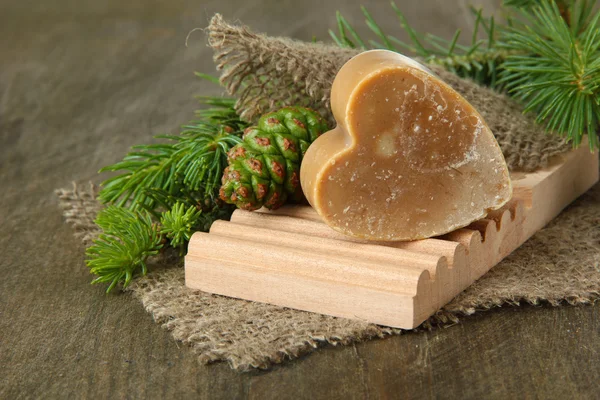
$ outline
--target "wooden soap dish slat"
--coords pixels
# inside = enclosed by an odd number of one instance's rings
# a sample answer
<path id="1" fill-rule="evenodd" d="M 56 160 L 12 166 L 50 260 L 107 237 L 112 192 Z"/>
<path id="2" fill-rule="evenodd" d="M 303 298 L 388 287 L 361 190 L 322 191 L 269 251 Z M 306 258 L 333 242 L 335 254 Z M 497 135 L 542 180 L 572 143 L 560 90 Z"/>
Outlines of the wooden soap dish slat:
<path id="1" fill-rule="evenodd" d="M 262 210 L 258 212 L 235 211 L 230 221 L 216 221 L 208 233 L 195 233 L 191 240 L 185 262 L 186 286 L 207 292 L 341 317 L 356 318 L 383 325 L 408 329 L 416 327 L 513 251 L 556 216 L 565 207 L 598 181 L 598 157 L 583 146 L 558 159 L 552 166 L 534 173 L 525 174 L 513 181 L 514 191 L 513 199 L 501 209 L 489 213 L 487 217 L 441 237 L 411 242 L 371 242 L 348 237 L 329 228 L 309 206 L 290 205 L 276 211 Z"/>

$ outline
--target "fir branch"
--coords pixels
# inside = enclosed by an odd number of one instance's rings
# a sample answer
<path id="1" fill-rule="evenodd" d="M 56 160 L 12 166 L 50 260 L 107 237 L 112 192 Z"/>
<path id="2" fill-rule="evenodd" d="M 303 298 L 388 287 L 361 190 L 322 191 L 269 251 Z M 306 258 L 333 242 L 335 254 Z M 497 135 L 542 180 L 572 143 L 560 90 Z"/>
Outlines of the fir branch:
<path id="1" fill-rule="evenodd" d="M 183 187 L 176 197 L 163 190 L 154 188 L 146 190 L 146 194 L 154 200 L 162 210 L 171 210 L 176 204 L 180 203 L 187 207 L 194 207 L 202 211 L 195 224 L 196 230 L 200 231 L 207 232 L 212 224 L 216 220 L 228 220 L 235 209 L 235 206 L 223 203 L 219 198 L 214 201 L 207 199 L 202 203 L 198 201 L 193 192 L 189 191 Z M 161 220 L 163 214 L 146 207 L 145 207 L 157 220 Z"/>
<path id="2" fill-rule="evenodd" d="M 160 135 L 155 137 L 163 140 L 157 144 L 134 146 L 121 162 L 102 168 L 100 172 L 108 171 L 120 173 L 104 182 L 98 198 L 109 206 L 99 214 L 95 222 L 103 231 L 87 252 L 87 263 L 93 273 L 99 276 L 92 283 L 110 282 L 107 292 L 120 282 L 126 287 L 137 272 L 147 273 L 146 259 L 162 248 L 165 238 L 183 254 L 193 232 L 197 230 L 207 231 L 216 219 L 229 219 L 234 208 L 218 199 L 218 193 L 223 171 L 227 164 L 227 153 L 232 147 L 241 142 L 242 131 L 249 125 L 240 118 L 234 109 L 235 99 L 215 97 L 199 97 L 200 102 L 206 106 L 196 112 L 197 120 L 183 126 L 180 135 Z M 212 77 L 202 74 L 196 74 L 201 78 L 215 81 Z"/>
<path id="3" fill-rule="evenodd" d="M 100 201 L 136 210 L 142 208 L 153 210 L 158 204 L 146 194 L 148 189 L 161 189 L 176 197 L 183 188 L 195 192 L 199 199 L 215 199 L 223 170 L 227 163 L 226 158 L 228 150 L 241 141 L 241 132 L 248 124 L 238 118 L 233 107 L 234 103 L 232 99 L 210 98 L 202 98 L 203 103 L 212 107 L 198 111 L 197 115 L 200 119 L 182 127 L 182 131 L 179 136 L 165 135 L 155 136 L 166 141 L 162 143 L 149 145 L 134 146 L 121 162 L 102 168 L 99 172 L 114 171 L 121 173 L 104 181 L 99 195 Z"/>
<path id="4" fill-rule="evenodd" d="M 536 6 L 518 12 L 522 20 L 517 20 L 512 26 L 508 27 L 503 35 L 501 46 L 511 51 L 504 64 L 502 79 L 510 93 L 525 103 L 525 112 L 536 111 L 538 123 L 545 122 L 547 129 L 567 137 L 576 148 L 581 142 L 583 135 L 587 132 L 591 150 L 598 148 L 598 137 L 597 132 L 600 127 L 600 11 L 592 15 L 589 11 L 587 1 L 575 1 L 570 11 L 571 18 L 570 25 L 565 21 L 557 4 L 553 1 L 545 1 Z"/>
<path id="5" fill-rule="evenodd" d="M 474 19 L 474 28 L 470 36 L 471 40 L 469 45 L 458 44 L 461 33 L 458 29 L 450 41 L 431 34 L 420 34 L 410 25 L 404 15 L 393 1 L 391 6 L 399 21 L 401 27 L 406 33 L 410 39 L 409 43 L 404 42 L 393 36 L 385 33 L 373 18 L 365 7 L 360 7 L 366 19 L 365 23 L 378 39 L 365 41 L 339 12 L 336 15 L 338 30 L 337 34 L 330 29 L 329 34 L 338 46 L 343 47 L 364 49 L 381 48 L 398 52 L 406 52 L 410 55 L 417 56 L 427 63 L 437 64 L 460 76 L 471 78 L 484 85 L 498 88 L 497 81 L 506 52 L 496 46 L 496 40 L 498 33 L 495 28 L 495 22 L 493 17 L 486 18 L 482 17 L 482 11 L 471 8 Z M 485 39 L 479 39 L 480 32 L 485 35 Z"/>
<path id="6" fill-rule="evenodd" d="M 511 7 L 523 9 L 529 8 L 541 5 L 541 4 L 550 2 L 549 0 L 503 0 L 503 6 L 507 7 Z M 572 6 L 576 0 L 556 0 L 556 4 L 561 10 L 565 10 Z"/>
<path id="7" fill-rule="evenodd" d="M 195 195 L 195 193 L 191 192 L 184 187 L 182 187 L 176 195 L 174 195 L 165 190 L 158 188 L 147 188 L 143 191 L 145 195 L 153 201 L 154 207 L 150 207 L 146 205 L 141 205 L 141 207 L 154 216 L 157 221 L 161 219 L 163 212 L 170 210 L 178 203 L 184 204 L 187 207 L 201 207 L 202 204 Z M 211 202 L 208 198 L 203 205 L 210 206 Z"/>
<path id="8" fill-rule="evenodd" d="M 184 255 L 186 245 L 199 223 L 202 212 L 194 205 L 186 207 L 183 203 L 176 203 L 170 210 L 163 213 L 161 219 L 161 233 L 165 235 L 170 241 L 171 246 L 180 249 L 180 254 Z"/>
<path id="9" fill-rule="evenodd" d="M 230 133 L 243 131 L 248 125 L 248 123 L 240 119 L 240 117 L 235 109 L 236 100 L 232 98 L 222 97 L 196 96 L 196 99 L 202 104 L 208 106 L 207 108 L 201 108 L 195 112 L 197 118 L 201 121 L 206 121 L 213 125 L 218 125 L 223 127 L 226 131 Z M 201 77 L 203 74 L 196 73 L 196 75 Z"/>
<path id="10" fill-rule="evenodd" d="M 158 228 L 152 221 L 151 215 L 144 211 L 134 211 L 114 206 L 109 206 L 98 213 L 95 222 L 103 231 L 90 247 L 86 251 L 87 258 L 86 262 L 92 273 L 99 276 L 91 283 L 110 282 L 107 293 L 111 291 L 118 283 L 123 283 L 123 287 L 127 287 L 136 273 L 140 271 L 145 275 L 147 271 L 146 261 L 148 257 L 157 254 L 162 247 L 162 238 Z"/>

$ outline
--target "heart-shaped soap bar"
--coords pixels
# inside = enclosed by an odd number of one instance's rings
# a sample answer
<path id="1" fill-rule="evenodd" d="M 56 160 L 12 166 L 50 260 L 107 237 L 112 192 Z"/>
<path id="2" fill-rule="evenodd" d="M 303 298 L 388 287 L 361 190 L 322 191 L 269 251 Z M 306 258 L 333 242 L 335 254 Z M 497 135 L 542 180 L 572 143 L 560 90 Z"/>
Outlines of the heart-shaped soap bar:
<path id="1" fill-rule="evenodd" d="M 318 138 L 305 153 L 301 168 L 301 184 L 308 201 L 329 226 L 348 235 L 373 240 L 395 241 L 420 239 L 440 235 L 465 226 L 485 216 L 491 210 L 498 209 L 510 199 L 512 191 L 508 170 L 502 153 L 492 133 L 479 113 L 459 94 L 417 62 L 394 52 L 375 50 L 359 54 L 345 64 L 334 79 L 331 95 L 331 104 L 337 127 Z"/>

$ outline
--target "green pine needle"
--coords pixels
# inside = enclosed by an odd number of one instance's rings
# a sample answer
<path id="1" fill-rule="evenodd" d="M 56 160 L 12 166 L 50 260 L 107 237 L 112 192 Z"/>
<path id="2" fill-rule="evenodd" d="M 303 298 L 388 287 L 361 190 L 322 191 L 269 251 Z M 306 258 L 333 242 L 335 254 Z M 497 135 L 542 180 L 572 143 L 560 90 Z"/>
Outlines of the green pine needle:
<path id="1" fill-rule="evenodd" d="M 194 197 L 194 193 L 184 188 L 175 196 L 163 190 L 162 189 L 146 189 L 146 194 L 155 201 L 159 208 L 165 210 L 170 210 L 178 203 L 183 204 L 186 208 L 194 207 L 202 211 L 195 224 L 196 231 L 200 231 L 207 232 L 212 224 L 216 220 L 228 220 L 235 209 L 235 206 L 223 203 L 222 201 L 211 201 L 207 198 L 203 203 L 199 203 L 197 198 Z M 157 220 L 161 220 L 163 213 L 158 212 L 147 207 L 144 208 L 154 216 Z"/>
<path id="2" fill-rule="evenodd" d="M 228 132 L 233 133 L 243 131 L 249 124 L 241 119 L 235 109 L 235 104 L 236 100 L 232 98 L 220 97 L 198 96 L 195 98 L 203 105 L 208 106 L 208 107 L 197 110 L 195 114 L 200 121 L 204 121 L 212 125 L 218 125 L 223 127 Z M 197 73 L 197 76 L 203 77 L 203 74 Z"/>
<path id="3" fill-rule="evenodd" d="M 196 227 L 199 223 L 202 212 L 194 205 L 186 207 L 183 203 L 176 203 L 171 210 L 167 211 L 162 214 L 161 223 L 162 224 L 161 233 L 165 235 L 169 239 L 172 246 L 180 249 L 180 254 L 185 253 L 185 247 L 191 236 L 197 229 Z"/>
<path id="4" fill-rule="evenodd" d="M 155 136 L 165 141 L 158 144 L 134 146 L 121 162 L 102 168 L 99 172 L 112 171 L 121 173 L 104 181 L 99 196 L 102 202 L 136 210 L 142 208 L 153 210 L 158 206 L 155 200 L 147 195 L 148 189 L 161 189 L 177 197 L 183 188 L 196 193 L 200 200 L 215 198 L 219 187 L 222 173 L 227 163 L 226 159 L 228 150 L 241 141 L 241 132 L 248 124 L 239 119 L 233 107 L 234 103 L 232 99 L 210 98 L 202 98 L 202 102 L 212 107 L 196 112 L 200 119 L 182 127 L 182 131 L 179 136 L 167 135 Z"/>
<path id="5" fill-rule="evenodd" d="M 425 62 L 439 65 L 460 76 L 471 78 L 482 84 L 497 88 L 497 77 L 500 71 L 500 66 L 506 55 L 505 51 L 496 47 L 496 40 L 497 32 L 494 28 L 494 17 L 484 18 L 481 10 L 471 9 L 475 20 L 470 45 L 463 45 L 458 42 L 462 31 L 457 30 L 450 41 L 430 34 L 420 34 L 410 25 L 404 15 L 393 1 L 391 6 L 399 21 L 400 26 L 408 35 L 410 42 L 406 43 L 391 35 L 385 33 L 365 7 L 361 7 L 367 26 L 378 40 L 365 41 L 338 11 L 336 15 L 338 32 L 329 31 L 330 36 L 338 46 L 365 50 L 375 48 L 380 48 L 398 52 L 404 52 L 419 57 Z M 485 39 L 479 39 L 479 33 L 485 34 Z"/>
<path id="6" fill-rule="evenodd" d="M 537 6 L 549 0 L 504 0 L 503 3 L 504 6 L 508 7 L 523 8 L 521 9 L 529 8 Z M 557 5 L 562 8 L 570 7 L 576 0 L 557 0 Z"/>
<path id="7" fill-rule="evenodd" d="M 501 47 L 511 50 L 512 54 L 508 56 L 505 62 L 501 81 L 505 83 L 509 93 L 525 103 L 525 112 L 533 111 L 537 113 L 537 122 L 546 124 L 546 129 L 567 137 L 575 148 L 579 146 L 585 133 L 587 132 L 590 149 L 598 148 L 598 137 L 597 133 L 600 128 L 600 11 L 592 15 L 587 1 L 575 1 L 569 12 L 571 17 L 569 21 L 565 20 L 557 4 L 553 1 L 543 1 L 538 5 L 519 11 L 521 20 L 506 29 L 502 37 Z"/>
<path id="8" fill-rule="evenodd" d="M 109 206 L 98 213 L 95 222 L 103 231 L 90 247 L 85 251 L 88 258 L 86 262 L 92 274 L 99 276 L 91 283 L 111 282 L 106 293 L 111 291 L 118 283 L 123 283 L 123 287 L 127 287 L 134 275 L 140 271 L 145 275 L 147 270 L 146 261 L 149 256 L 156 255 L 162 247 L 162 238 L 157 226 L 153 223 L 150 215 L 144 211 L 134 211 L 114 206 Z"/>
<path id="9" fill-rule="evenodd" d="M 539 4 L 539 3 L 544 0 L 504 0 L 503 5 L 508 7 L 525 8 L 531 7 Z"/>
<path id="10" fill-rule="evenodd" d="M 227 164 L 227 153 L 232 147 L 241 142 L 242 131 L 249 125 L 240 119 L 234 108 L 235 99 L 215 97 L 199 97 L 200 101 L 205 107 L 196 112 L 197 120 L 183 126 L 180 135 L 159 135 L 160 143 L 149 145 L 134 146 L 121 162 L 102 168 L 100 172 L 111 171 L 119 174 L 102 182 L 99 200 L 110 205 L 98 215 L 95 222 L 103 231 L 87 252 L 87 263 L 93 273 L 99 276 L 92 283 L 109 282 L 108 292 L 120 282 L 125 288 L 137 272 L 146 273 L 146 260 L 149 256 L 157 254 L 166 239 L 183 254 L 187 243 L 195 230 L 207 231 L 215 219 L 229 219 L 234 208 L 220 201 L 218 195 L 223 171 Z M 202 74 L 196 74 L 201 78 L 216 82 L 215 78 Z"/>

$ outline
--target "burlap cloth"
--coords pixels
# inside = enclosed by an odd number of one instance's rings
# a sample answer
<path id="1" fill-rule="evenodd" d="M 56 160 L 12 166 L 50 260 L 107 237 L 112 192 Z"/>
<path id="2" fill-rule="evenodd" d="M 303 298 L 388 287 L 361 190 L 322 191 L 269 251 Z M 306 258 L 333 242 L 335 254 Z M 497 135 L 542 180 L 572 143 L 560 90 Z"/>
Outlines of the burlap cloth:
<path id="1" fill-rule="evenodd" d="M 402 331 L 353 320 L 343 319 L 213 295 L 187 289 L 184 285 L 184 273 L 181 262 L 167 253 L 152 262 L 148 276 L 135 279 L 129 289 L 158 323 L 172 332 L 174 338 L 190 346 L 204 363 L 225 360 L 235 369 L 265 368 L 309 352 L 323 343 L 342 344 L 399 333 Z M 426 322 L 425 328 L 456 322 L 459 317 L 506 304 L 518 305 L 522 302 L 537 304 L 543 300 L 553 305 L 590 303 L 600 298 L 600 185 L 596 185 L 557 218 Z M 321 110 L 327 117 L 329 89 L 336 72 L 355 51 L 254 34 L 246 28 L 229 25 L 216 15 L 209 28 L 209 43 L 215 50 L 215 60 L 223 71 L 222 81 L 231 93 L 236 93 L 239 98 L 238 107 L 247 119 L 254 119 L 260 113 L 285 104 L 303 104 Z M 547 135 L 509 99 L 434 67 L 438 74 L 478 108 L 496 135 L 511 170 L 533 170 L 544 165 L 549 157 L 569 149 L 562 141 Z M 75 229 L 75 234 L 88 246 L 99 231 L 92 221 L 102 206 L 96 201 L 97 187 L 91 185 L 57 191 L 65 218 Z"/>

